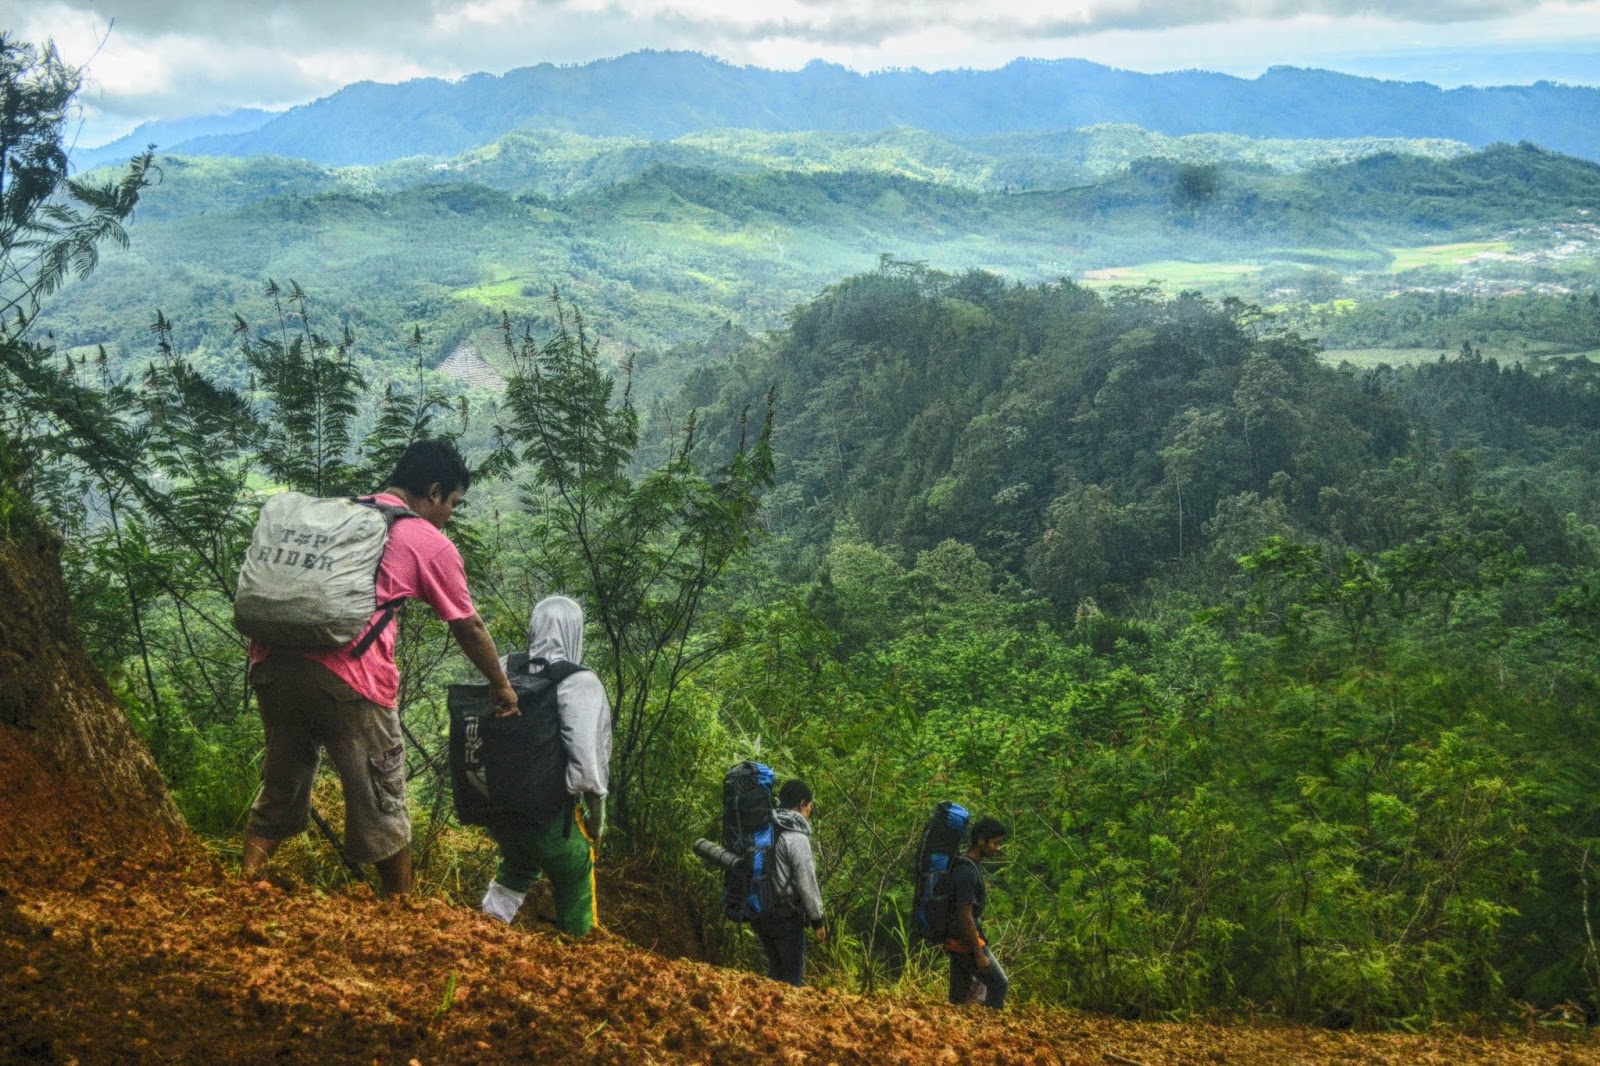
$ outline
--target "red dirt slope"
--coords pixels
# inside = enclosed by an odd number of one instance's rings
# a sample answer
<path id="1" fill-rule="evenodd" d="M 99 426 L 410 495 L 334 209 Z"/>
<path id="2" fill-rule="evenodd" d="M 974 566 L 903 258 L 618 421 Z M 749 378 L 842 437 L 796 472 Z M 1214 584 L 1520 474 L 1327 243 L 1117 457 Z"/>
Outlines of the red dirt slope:
<path id="1" fill-rule="evenodd" d="M 187 868 L 171 858 L 93 863 L 19 854 L 0 864 L 0 1059 L 47 1061 L 291 1061 L 463 1063 L 538 1062 L 603 1063 L 1108 1063 L 1561 1063 L 1600 1062 L 1600 1053 L 1591 1043 L 1349 1034 L 1307 1029 L 1125 1023 L 1051 1010 L 991 1016 L 978 1011 L 793 989 L 750 975 L 657 956 L 601 932 L 582 942 L 497 925 L 479 915 L 432 901 L 398 904 L 372 900 L 363 888 L 337 897 L 236 882 L 206 862 Z"/>
<path id="2" fill-rule="evenodd" d="M 84 650 L 60 573 L 54 542 L 42 534 L 26 542 L 0 541 L 0 855 L 29 846 L 71 847 L 82 854 L 88 846 L 84 832 L 115 833 L 117 846 L 146 848 L 167 846 L 188 836 L 147 749 Z"/>

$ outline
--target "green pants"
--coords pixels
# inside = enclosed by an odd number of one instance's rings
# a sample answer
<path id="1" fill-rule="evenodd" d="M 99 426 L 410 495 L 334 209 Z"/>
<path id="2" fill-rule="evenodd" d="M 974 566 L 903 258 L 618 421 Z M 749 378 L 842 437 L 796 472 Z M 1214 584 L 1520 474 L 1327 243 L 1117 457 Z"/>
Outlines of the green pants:
<path id="1" fill-rule="evenodd" d="M 518 893 L 526 893 L 542 874 L 551 881 L 556 911 L 556 927 L 562 932 L 576 937 L 586 934 L 598 921 L 594 881 L 594 850 L 575 809 L 569 821 L 559 819 L 548 825 L 535 827 L 524 824 L 492 824 L 485 827 L 500 849 L 501 859 L 495 879 L 504 887 Z"/>

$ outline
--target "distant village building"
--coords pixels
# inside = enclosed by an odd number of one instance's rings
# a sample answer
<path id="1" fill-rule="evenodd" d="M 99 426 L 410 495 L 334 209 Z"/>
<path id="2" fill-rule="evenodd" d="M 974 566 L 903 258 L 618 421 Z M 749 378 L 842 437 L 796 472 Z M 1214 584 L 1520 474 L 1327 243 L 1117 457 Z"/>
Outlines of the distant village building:
<path id="1" fill-rule="evenodd" d="M 470 343 L 462 343 L 437 367 L 440 372 L 473 387 L 503 390 L 507 384 L 505 378 L 479 355 Z"/>

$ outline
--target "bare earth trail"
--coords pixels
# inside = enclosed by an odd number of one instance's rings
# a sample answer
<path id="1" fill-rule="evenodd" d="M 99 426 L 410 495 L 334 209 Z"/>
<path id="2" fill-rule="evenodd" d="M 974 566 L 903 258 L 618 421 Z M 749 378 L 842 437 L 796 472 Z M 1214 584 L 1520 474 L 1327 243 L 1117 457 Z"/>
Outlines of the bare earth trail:
<path id="1" fill-rule="evenodd" d="M 1600 1046 L 1590 1034 L 1522 1039 L 1358 1034 L 1292 1027 L 1133 1023 L 1044 1009 L 1005 1013 L 788 987 L 749 974 L 665 957 L 600 930 L 581 943 L 492 921 L 436 900 L 395 903 L 375 900 L 362 888 L 336 894 L 239 881 L 222 868 L 185 830 L 142 744 L 84 656 L 50 544 L 0 545 L 0 750 L 0 1062 L 261 1063 L 274 1062 L 501 1063 L 1107 1064 L 1268 1063 L 1600 1064 Z M 633 922 L 653 934 L 648 911 Z"/>
<path id="2" fill-rule="evenodd" d="M 1600 1063 L 1600 1051 L 1590 1043 L 1356 1034 L 1299 1028 L 1131 1023 L 1056 1011 L 1025 1011 L 997 1018 L 947 1007 L 788 988 L 750 974 L 664 958 L 604 933 L 581 945 L 550 934 L 500 927 L 476 914 L 431 900 L 397 905 L 367 898 L 363 890 L 334 896 L 231 880 L 203 857 L 193 866 L 181 847 L 167 856 L 132 857 L 97 865 L 22 853 L 0 862 L 0 1058 L 23 1061 L 273 1062 L 284 1061 L 467 1063 L 526 1061 L 588 1063 L 1144 1063 Z"/>

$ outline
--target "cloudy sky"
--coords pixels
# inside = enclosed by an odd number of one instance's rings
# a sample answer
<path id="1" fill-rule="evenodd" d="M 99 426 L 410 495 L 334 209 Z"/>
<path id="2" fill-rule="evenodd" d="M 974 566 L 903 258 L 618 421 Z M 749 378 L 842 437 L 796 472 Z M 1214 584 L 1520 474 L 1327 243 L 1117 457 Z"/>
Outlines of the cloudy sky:
<path id="1" fill-rule="evenodd" d="M 1008 0 L 434 0 L 0 0 L 0 25 L 26 40 L 53 38 L 67 61 L 89 66 L 81 144 L 93 145 L 125 133 L 141 120 L 211 114 L 239 107 L 281 108 L 324 96 L 351 82 L 503 71 L 544 62 L 579 63 L 644 48 L 696 50 L 741 64 L 793 69 L 816 57 L 866 72 L 891 67 L 997 67 L 1016 57 L 1080 57 L 1141 72 L 1201 68 L 1253 77 L 1272 65 L 1312 66 L 1447 85 L 1524 83 L 1540 79 L 1600 85 L 1600 0 Z"/>

